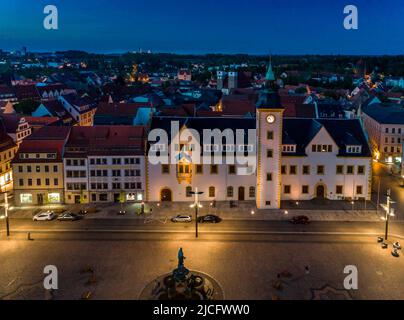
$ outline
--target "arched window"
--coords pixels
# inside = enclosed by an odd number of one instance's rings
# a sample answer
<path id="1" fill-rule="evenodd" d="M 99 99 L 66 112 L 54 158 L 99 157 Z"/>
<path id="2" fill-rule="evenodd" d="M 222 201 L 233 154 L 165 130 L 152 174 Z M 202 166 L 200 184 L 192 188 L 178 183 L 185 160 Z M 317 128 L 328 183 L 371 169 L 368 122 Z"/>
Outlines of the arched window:
<path id="1" fill-rule="evenodd" d="M 255 187 L 251 186 L 249 189 L 249 196 L 250 198 L 254 198 L 255 196 Z"/>
<path id="2" fill-rule="evenodd" d="M 215 188 L 216 187 L 213 186 L 209 187 L 209 197 L 215 197 Z"/>
<path id="3" fill-rule="evenodd" d="M 232 186 L 228 186 L 230 187 L 227 187 L 227 197 L 233 197 L 234 192 L 234 188 Z"/>
<path id="4" fill-rule="evenodd" d="M 192 187 L 191 186 L 187 186 L 186 189 L 186 197 L 191 197 L 192 196 L 191 191 L 192 191 Z"/>

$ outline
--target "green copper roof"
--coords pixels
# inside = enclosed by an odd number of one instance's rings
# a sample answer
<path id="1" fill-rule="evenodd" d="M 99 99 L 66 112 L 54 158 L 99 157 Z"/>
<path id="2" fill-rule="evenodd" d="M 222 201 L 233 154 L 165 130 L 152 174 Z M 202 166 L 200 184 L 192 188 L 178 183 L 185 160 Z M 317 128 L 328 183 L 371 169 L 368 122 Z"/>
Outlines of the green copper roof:
<path id="1" fill-rule="evenodd" d="M 268 81 L 275 81 L 275 78 L 274 73 L 272 69 L 272 66 L 271 61 L 270 59 L 268 66 L 268 67 L 265 78 L 267 82 Z"/>

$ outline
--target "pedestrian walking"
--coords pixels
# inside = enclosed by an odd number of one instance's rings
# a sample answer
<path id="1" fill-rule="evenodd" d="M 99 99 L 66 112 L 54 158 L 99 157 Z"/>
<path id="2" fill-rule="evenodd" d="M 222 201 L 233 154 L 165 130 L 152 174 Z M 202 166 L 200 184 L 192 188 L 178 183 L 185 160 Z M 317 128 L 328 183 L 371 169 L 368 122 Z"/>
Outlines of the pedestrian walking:
<path id="1" fill-rule="evenodd" d="M 310 270 L 308 265 L 306 265 L 305 268 L 305 272 L 307 275 L 310 274 Z"/>

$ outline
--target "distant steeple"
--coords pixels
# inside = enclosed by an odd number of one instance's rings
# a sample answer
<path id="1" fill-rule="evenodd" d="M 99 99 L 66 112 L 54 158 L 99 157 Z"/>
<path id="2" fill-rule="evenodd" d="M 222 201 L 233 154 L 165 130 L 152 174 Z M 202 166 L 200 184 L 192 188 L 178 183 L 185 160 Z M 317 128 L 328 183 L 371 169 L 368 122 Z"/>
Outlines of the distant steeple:
<path id="1" fill-rule="evenodd" d="M 270 56 L 268 67 L 265 78 L 265 84 L 264 88 L 260 91 L 258 99 L 256 106 L 258 108 L 282 108 L 280 102 L 277 85 L 276 86 L 275 76 L 272 67 L 272 60 Z"/>
<path id="2" fill-rule="evenodd" d="M 269 63 L 267 69 L 267 70 L 265 78 L 267 82 L 270 82 L 275 81 L 275 77 L 272 67 L 272 60 L 270 55 Z"/>

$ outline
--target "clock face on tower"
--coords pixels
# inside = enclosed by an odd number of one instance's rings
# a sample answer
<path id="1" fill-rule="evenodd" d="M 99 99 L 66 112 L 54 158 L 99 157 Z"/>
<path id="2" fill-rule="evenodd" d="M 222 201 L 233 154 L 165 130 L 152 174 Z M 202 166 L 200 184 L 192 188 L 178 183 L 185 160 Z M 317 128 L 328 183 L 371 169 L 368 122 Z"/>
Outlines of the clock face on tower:
<path id="1" fill-rule="evenodd" d="M 274 123 L 275 119 L 275 116 L 271 114 L 269 115 L 268 115 L 266 119 L 268 123 Z"/>

